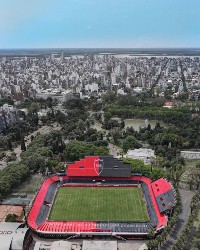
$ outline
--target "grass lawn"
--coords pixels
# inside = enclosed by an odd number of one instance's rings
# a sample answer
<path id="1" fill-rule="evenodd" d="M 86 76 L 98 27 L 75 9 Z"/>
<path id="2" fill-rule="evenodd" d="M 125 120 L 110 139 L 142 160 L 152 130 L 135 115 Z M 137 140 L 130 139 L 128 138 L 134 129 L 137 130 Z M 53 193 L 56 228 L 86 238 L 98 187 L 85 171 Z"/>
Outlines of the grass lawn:
<path id="1" fill-rule="evenodd" d="M 182 174 L 181 179 L 182 182 L 186 182 L 187 181 L 187 177 L 191 169 L 196 166 L 196 164 L 200 162 L 200 160 L 198 159 L 191 159 L 193 160 L 186 159 L 185 162 L 185 167 L 184 165 L 185 170 L 186 171 Z"/>
<path id="2" fill-rule="evenodd" d="M 34 194 L 38 187 L 41 183 L 42 179 L 42 175 L 36 174 L 33 175 L 25 182 L 17 188 L 16 187 L 16 192 L 22 193 L 33 194 Z"/>
<path id="3" fill-rule="evenodd" d="M 142 197 L 142 192 L 141 188 L 106 188 L 100 187 L 96 188 L 90 187 L 62 187 L 59 188 L 50 213 L 49 220 L 77 221 L 88 221 L 92 220 L 97 221 L 149 221 L 149 219 L 144 201 Z"/>

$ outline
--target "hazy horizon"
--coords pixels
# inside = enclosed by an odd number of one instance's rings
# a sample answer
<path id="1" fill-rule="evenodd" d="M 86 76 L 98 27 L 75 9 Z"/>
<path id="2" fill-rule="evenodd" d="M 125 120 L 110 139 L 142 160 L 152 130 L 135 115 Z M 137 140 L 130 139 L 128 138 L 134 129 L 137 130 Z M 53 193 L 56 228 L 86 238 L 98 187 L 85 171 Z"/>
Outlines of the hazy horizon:
<path id="1" fill-rule="evenodd" d="M 180 56 L 200 56 L 200 48 L 145 48 L 33 48 L 27 49 L 20 48 L 16 49 L 0 49 L 0 56 L 37 56 L 55 54 L 59 54 L 63 51 L 65 56 L 75 55 L 94 54 L 109 54 L 116 55 L 123 54 L 129 56 Z"/>
<path id="2" fill-rule="evenodd" d="M 69 49 L 73 50 L 78 49 L 112 49 L 116 50 L 118 49 L 127 50 L 131 49 L 129 50 L 173 50 L 177 49 L 184 50 L 198 50 L 200 49 L 200 45 L 199 47 L 29 47 L 25 48 L 21 47 L 11 48 L 0 48 L 0 50 L 46 50 L 44 49 L 48 50 L 55 49 L 62 50 Z"/>

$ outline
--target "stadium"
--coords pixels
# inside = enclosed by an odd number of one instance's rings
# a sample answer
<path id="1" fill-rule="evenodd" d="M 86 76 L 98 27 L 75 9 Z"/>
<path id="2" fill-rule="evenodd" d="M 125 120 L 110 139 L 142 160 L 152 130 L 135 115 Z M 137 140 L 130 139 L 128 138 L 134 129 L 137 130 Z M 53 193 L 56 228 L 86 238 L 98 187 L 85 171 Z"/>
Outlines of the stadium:
<path id="1" fill-rule="evenodd" d="M 70 164 L 66 165 L 66 171 L 54 176 L 45 179 L 40 188 L 33 202 L 29 213 L 27 217 L 27 222 L 29 226 L 38 236 L 56 238 L 70 238 L 100 236 L 113 236 L 119 238 L 132 239 L 136 237 L 146 238 L 151 230 L 158 234 L 167 224 L 168 218 L 167 214 L 174 208 L 176 201 L 176 194 L 170 182 L 163 178 L 153 181 L 147 177 L 131 173 L 131 166 L 111 156 L 86 156 L 85 158 Z"/>

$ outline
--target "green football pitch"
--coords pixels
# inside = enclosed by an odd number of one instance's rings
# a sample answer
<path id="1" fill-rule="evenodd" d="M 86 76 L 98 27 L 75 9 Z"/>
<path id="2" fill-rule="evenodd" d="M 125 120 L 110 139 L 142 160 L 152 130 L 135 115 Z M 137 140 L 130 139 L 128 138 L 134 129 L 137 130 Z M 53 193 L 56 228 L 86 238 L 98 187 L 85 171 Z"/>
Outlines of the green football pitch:
<path id="1" fill-rule="evenodd" d="M 49 215 L 49 220 L 77 221 L 145 221 L 149 221 L 149 219 L 143 198 L 141 188 L 115 188 L 107 187 L 109 188 L 99 187 L 96 188 L 92 187 L 60 187 L 57 193 Z"/>

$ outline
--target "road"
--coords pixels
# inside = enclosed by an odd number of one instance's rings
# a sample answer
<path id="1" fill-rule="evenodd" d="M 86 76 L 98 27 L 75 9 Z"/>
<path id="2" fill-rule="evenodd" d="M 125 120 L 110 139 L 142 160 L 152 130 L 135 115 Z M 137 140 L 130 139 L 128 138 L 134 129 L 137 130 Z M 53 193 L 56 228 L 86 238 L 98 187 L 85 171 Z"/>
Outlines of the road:
<path id="1" fill-rule="evenodd" d="M 110 143 L 109 143 L 108 147 L 109 151 L 109 154 L 113 156 L 114 158 L 118 158 L 119 156 L 120 148 Z"/>
<path id="2" fill-rule="evenodd" d="M 186 223 L 188 217 L 190 213 L 190 203 L 192 198 L 195 193 L 194 191 L 183 189 L 179 189 L 182 201 L 182 212 L 176 225 L 172 231 L 170 235 L 166 241 L 161 247 L 160 249 L 165 250 L 170 249 L 179 237 Z"/>

